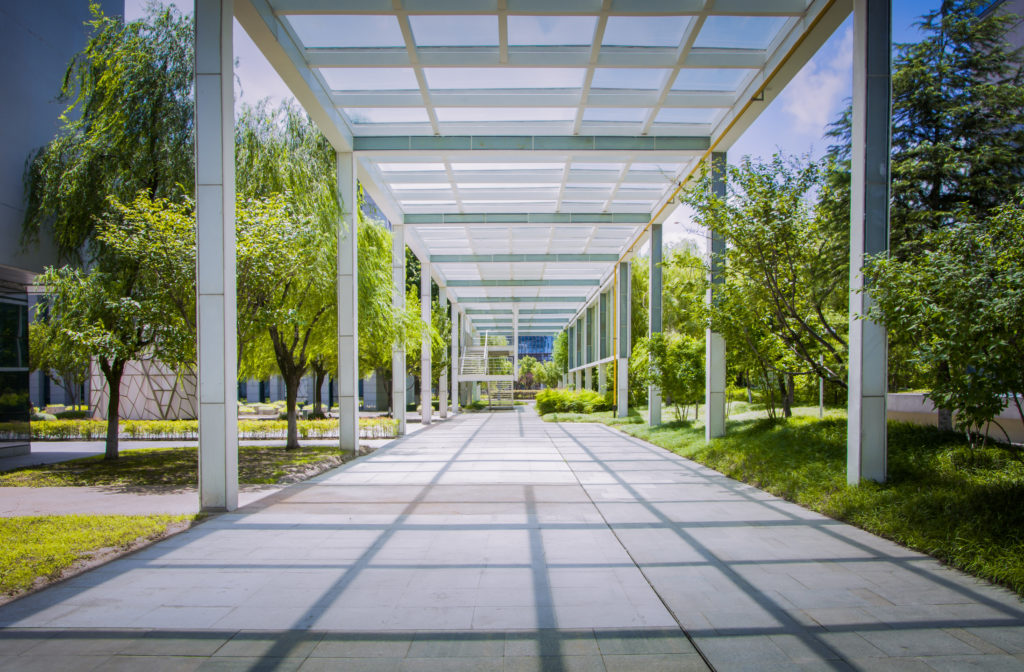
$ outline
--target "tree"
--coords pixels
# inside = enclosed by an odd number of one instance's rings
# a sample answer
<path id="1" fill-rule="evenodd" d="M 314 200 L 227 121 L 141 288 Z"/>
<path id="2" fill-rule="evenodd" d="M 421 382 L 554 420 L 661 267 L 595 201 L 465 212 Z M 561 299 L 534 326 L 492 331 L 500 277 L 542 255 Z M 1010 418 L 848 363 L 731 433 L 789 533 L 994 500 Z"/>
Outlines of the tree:
<path id="1" fill-rule="evenodd" d="M 630 264 L 631 274 L 630 284 L 631 294 L 631 342 L 635 344 L 648 336 L 649 326 L 649 257 L 634 257 Z"/>
<path id="2" fill-rule="evenodd" d="M 684 409 L 691 404 L 698 404 L 704 397 L 704 339 L 672 332 L 667 333 L 656 333 L 644 341 L 642 350 L 646 350 L 647 359 L 639 360 L 639 356 L 643 356 L 644 352 L 639 352 L 637 364 L 641 371 L 639 378 L 648 384 L 653 384 L 659 387 L 667 402 L 674 405 L 678 418 L 685 419 Z"/>
<path id="3" fill-rule="evenodd" d="M 703 338 L 706 323 L 705 294 L 707 286 L 707 269 L 701 256 L 691 247 L 678 247 L 668 249 L 663 262 L 663 326 L 665 332 L 674 332 L 695 337 Z"/>
<path id="4" fill-rule="evenodd" d="M 745 157 L 739 166 L 727 167 L 727 199 L 712 194 L 705 174 L 703 185 L 688 192 L 683 200 L 695 209 L 695 221 L 723 236 L 728 249 L 724 283 L 709 314 L 714 329 L 724 334 L 729 344 L 754 350 L 753 359 L 778 381 L 787 417 L 794 393 L 794 376 L 813 374 L 845 388 L 847 358 L 848 224 L 823 215 L 815 206 L 811 196 L 822 180 L 822 170 L 816 163 L 776 155 L 764 163 Z M 737 312 L 744 314 L 744 320 L 737 319 Z"/>
<path id="5" fill-rule="evenodd" d="M 535 386 L 538 376 L 538 371 L 541 365 L 534 357 L 527 355 L 518 360 L 519 368 L 517 383 L 521 389 L 531 389 Z"/>
<path id="6" fill-rule="evenodd" d="M 973 443 L 1008 403 L 1015 408 L 1024 423 L 1021 397 L 1024 393 L 1024 249 L 1024 191 L 1020 191 L 1012 201 L 995 209 L 990 217 L 982 220 L 968 219 L 962 224 L 931 233 L 925 242 L 928 251 L 904 260 L 878 257 L 866 268 L 867 290 L 876 303 L 868 315 L 906 334 L 913 347 L 912 354 L 925 370 L 933 372 L 929 397 L 939 407 L 957 411 L 957 424 Z"/>
<path id="7" fill-rule="evenodd" d="M 1012 198 L 1024 172 L 1024 51 L 1008 47 L 1005 34 L 1017 18 L 996 12 L 981 13 L 986 4 L 978 0 L 943 0 L 939 8 L 923 16 L 919 26 L 926 36 L 918 42 L 899 46 L 894 60 L 892 156 L 893 196 L 891 219 L 893 249 L 899 254 L 910 251 L 928 232 L 955 225 L 965 208 L 973 218 Z"/>
<path id="8" fill-rule="evenodd" d="M 562 375 L 566 374 L 568 370 L 568 332 L 564 330 L 557 334 L 554 340 L 553 345 L 552 360 L 558 372 L 558 379 L 560 380 Z"/>
<path id="9" fill-rule="evenodd" d="M 130 206 L 111 199 L 110 214 L 97 225 L 97 242 L 104 250 L 99 263 L 87 272 L 70 266 L 48 268 L 35 283 L 45 290 L 48 312 L 44 349 L 77 351 L 95 358 L 108 386 L 107 429 L 105 459 L 118 459 L 118 439 L 120 387 L 124 369 L 129 361 L 151 356 L 176 369 L 194 363 L 195 338 L 194 305 L 195 233 L 191 207 L 162 200 L 152 201 L 143 191 Z"/>
<path id="10" fill-rule="evenodd" d="M 245 375 L 264 377 L 275 365 L 285 383 L 288 423 L 286 448 L 298 448 L 297 419 L 297 395 L 299 384 L 309 369 L 313 356 L 312 347 L 318 327 L 329 321 L 336 297 L 334 281 L 337 249 L 337 233 L 325 229 L 309 217 L 296 212 L 283 195 L 277 195 L 264 199 L 240 202 L 236 208 L 238 293 L 237 298 L 240 341 L 247 345 L 240 352 L 240 371 Z"/>
<path id="11" fill-rule="evenodd" d="M 91 6 L 92 18 L 88 23 L 91 34 L 84 50 L 70 61 L 58 97 L 69 104 L 60 118 L 59 134 L 30 160 L 25 177 L 27 200 L 22 239 L 26 245 L 37 241 L 43 228 L 52 224 L 53 237 L 62 258 L 81 263 L 101 252 L 92 247 L 97 222 L 113 212 L 111 197 L 124 204 L 133 200 L 140 189 L 151 198 L 179 198 L 193 190 L 193 136 L 193 33 L 192 20 L 173 7 L 149 10 L 145 19 L 124 24 L 120 17 L 105 17 L 97 4 Z"/>
<path id="12" fill-rule="evenodd" d="M 541 364 L 536 371 L 536 378 L 541 385 L 551 388 L 557 388 L 561 383 L 562 371 L 554 361 L 548 361 Z"/>
<path id="13" fill-rule="evenodd" d="M 82 386 L 90 374 L 90 366 L 89 353 L 79 344 L 63 338 L 46 320 L 45 313 L 37 313 L 37 320 L 29 325 L 29 365 L 31 370 L 41 371 L 52 381 L 64 389 L 71 401 L 73 408 L 83 402 L 79 397 Z"/>

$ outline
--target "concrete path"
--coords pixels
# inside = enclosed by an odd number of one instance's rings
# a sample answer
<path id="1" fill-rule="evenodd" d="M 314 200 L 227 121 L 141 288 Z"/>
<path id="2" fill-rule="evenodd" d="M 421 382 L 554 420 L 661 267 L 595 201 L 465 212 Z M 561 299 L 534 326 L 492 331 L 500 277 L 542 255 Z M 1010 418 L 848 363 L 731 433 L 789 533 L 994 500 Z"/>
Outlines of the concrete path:
<path id="1" fill-rule="evenodd" d="M 1024 606 L 1013 594 L 975 581 L 926 557 L 792 505 L 602 426 L 542 424 L 529 408 L 514 412 L 460 416 L 347 465 L 27 598 L 0 608 L 0 669 L 153 670 L 705 670 L 705 656 L 717 670 L 903 670 L 1024 669 Z"/>

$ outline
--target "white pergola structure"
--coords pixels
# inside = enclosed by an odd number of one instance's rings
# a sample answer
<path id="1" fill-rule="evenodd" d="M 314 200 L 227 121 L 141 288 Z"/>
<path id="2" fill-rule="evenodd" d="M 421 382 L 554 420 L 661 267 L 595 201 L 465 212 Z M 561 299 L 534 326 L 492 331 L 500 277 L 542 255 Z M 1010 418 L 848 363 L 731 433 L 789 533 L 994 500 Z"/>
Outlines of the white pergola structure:
<path id="1" fill-rule="evenodd" d="M 570 383 L 614 389 L 625 414 L 629 324 L 629 260 L 646 242 L 651 244 L 651 332 L 661 330 L 661 229 L 681 185 L 705 163 L 724 164 L 726 151 L 853 10 L 855 18 L 854 153 L 851 279 L 857 289 L 863 255 L 887 248 L 890 0 L 307 0 L 196 0 L 197 208 L 199 251 L 199 337 L 201 496 L 204 509 L 235 508 L 237 496 L 234 379 L 234 296 L 231 18 L 236 17 L 337 151 L 339 192 L 346 212 L 339 234 L 338 286 L 340 441 L 343 448 L 356 448 L 358 437 L 355 216 L 357 179 L 393 223 L 395 303 L 404 302 L 405 246 L 422 259 L 424 275 L 438 284 L 453 316 L 452 354 L 472 333 L 551 334 L 567 329 L 570 339 Z M 885 478 L 885 333 L 882 327 L 854 319 L 851 323 L 850 414 L 850 480 Z M 708 437 L 724 433 L 725 346 L 721 336 L 708 332 Z M 404 430 L 405 352 L 394 349 L 394 407 Z M 649 397 L 652 424 L 660 420 L 660 397 L 652 387 Z M 458 369 L 451 370 L 452 409 L 458 409 Z M 720 240 L 707 241 L 713 261 L 725 252 Z M 851 315 L 862 311 L 863 294 L 852 294 Z M 428 422 L 430 380 L 423 392 Z M 429 348 L 423 348 L 424 371 L 429 371 Z"/>

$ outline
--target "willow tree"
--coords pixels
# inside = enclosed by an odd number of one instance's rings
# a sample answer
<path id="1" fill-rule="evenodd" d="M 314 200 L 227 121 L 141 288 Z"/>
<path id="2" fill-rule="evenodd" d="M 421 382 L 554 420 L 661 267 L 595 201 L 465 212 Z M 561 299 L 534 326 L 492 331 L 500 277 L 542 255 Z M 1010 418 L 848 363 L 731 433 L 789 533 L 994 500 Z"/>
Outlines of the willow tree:
<path id="1" fill-rule="evenodd" d="M 45 227 L 52 225 L 52 235 L 62 259 L 77 262 L 92 260 L 103 251 L 95 247 L 96 222 L 117 213 L 110 198 L 129 204 L 140 190 L 151 198 L 170 198 L 179 201 L 193 189 L 193 22 L 172 6 L 163 9 L 152 5 L 144 19 L 125 24 L 120 17 L 104 16 L 98 5 L 92 5 L 88 44 L 69 64 L 59 90 L 59 100 L 67 103 L 55 138 L 30 158 L 25 177 L 27 202 L 23 227 L 23 244 L 35 244 Z"/>

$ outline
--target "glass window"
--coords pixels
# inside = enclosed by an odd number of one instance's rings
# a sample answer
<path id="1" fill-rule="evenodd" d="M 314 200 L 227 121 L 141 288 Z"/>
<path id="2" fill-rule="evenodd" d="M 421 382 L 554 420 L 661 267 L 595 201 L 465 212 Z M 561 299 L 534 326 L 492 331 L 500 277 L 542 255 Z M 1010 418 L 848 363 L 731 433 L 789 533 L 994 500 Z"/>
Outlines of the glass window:
<path id="1" fill-rule="evenodd" d="M 428 85 L 434 89 L 513 89 L 536 88 L 581 88 L 586 70 L 579 68 L 425 68 L 424 72 Z"/>

